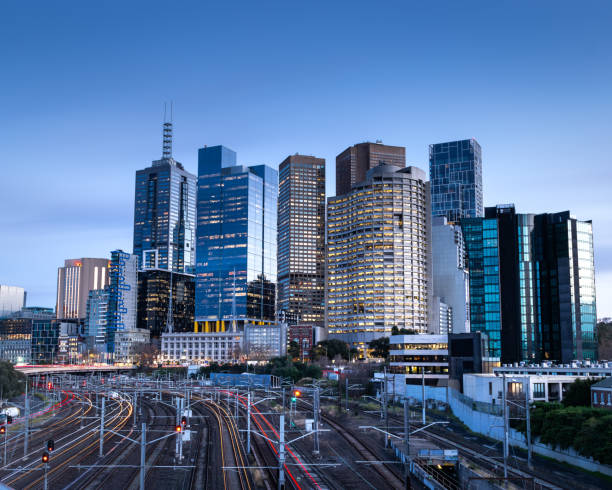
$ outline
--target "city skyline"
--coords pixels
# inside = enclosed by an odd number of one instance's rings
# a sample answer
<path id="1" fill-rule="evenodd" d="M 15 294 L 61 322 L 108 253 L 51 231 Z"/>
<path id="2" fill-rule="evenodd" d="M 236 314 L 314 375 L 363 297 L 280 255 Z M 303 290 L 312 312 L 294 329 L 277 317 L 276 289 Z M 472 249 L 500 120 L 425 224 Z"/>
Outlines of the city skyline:
<path id="1" fill-rule="evenodd" d="M 484 206 L 513 202 L 520 213 L 571 212 L 580 220 L 593 220 L 598 317 L 612 316 L 612 224 L 605 191 L 612 175 L 609 153 L 599 144 L 610 132 L 609 60 L 610 36 L 604 28 L 611 7 L 592 4 L 577 11 L 568 4 L 518 4 L 509 12 L 493 6 L 476 12 L 457 6 L 395 7 L 383 13 L 330 7 L 327 17 L 318 11 L 282 9 L 256 29 L 249 25 L 255 12 L 245 5 L 233 18 L 232 32 L 242 29 L 253 45 L 225 41 L 227 32 L 211 23 L 205 37 L 213 51 L 191 32 L 205 12 L 187 7 L 170 11 L 168 22 L 185 22 L 182 36 L 170 39 L 151 31 L 167 10 L 153 7 L 139 23 L 138 8 L 128 5 L 119 17 L 113 12 L 82 6 L 66 17 L 61 9 L 42 7 L 36 12 L 12 6 L 7 14 L 15 20 L 4 32 L 14 49 L 4 55 L 14 77 L 1 80 L 6 118 L 1 124 L 6 137 L 3 184 L 0 201 L 5 236 L 0 263 L 0 283 L 25 287 L 29 305 L 53 306 L 57 269 L 67 257 L 108 257 L 113 249 L 132 250 L 134 173 L 159 157 L 164 101 L 175 100 L 173 153 L 191 174 L 197 171 L 197 148 L 220 144 L 236 149 L 245 165 L 266 164 L 273 167 L 295 151 L 327 159 L 327 197 L 335 194 L 335 156 L 347 147 L 365 140 L 406 147 L 406 164 L 428 169 L 428 145 L 475 137 L 482 147 Z M 347 79 L 344 66 L 369 57 L 394 64 L 383 78 L 376 69 Z M 299 13 L 295 28 L 303 35 L 312 24 L 322 32 L 318 38 L 294 36 L 283 45 L 276 38 L 293 32 L 279 20 Z M 133 63 L 132 56 L 143 47 L 133 41 L 138 35 L 162 51 Z M 438 30 L 446 29 L 454 43 L 452 48 L 427 33 L 427 21 L 435 16 Z M 343 25 L 363 25 L 373 22 L 373 35 L 361 40 Z M 211 78 L 202 57 L 218 67 L 221 60 L 234 60 Z M 172 52 L 171 70 L 154 79 L 150 76 Z M 255 70 L 254 55 L 263 49 L 268 54 L 263 67 Z M 479 33 L 458 32 L 462 22 L 474 22 Z M 217 6 L 207 14 L 230 15 L 230 11 Z M 94 12 L 97 22 L 95 28 L 85 20 Z M 510 36 L 519 25 L 522 36 Z M 505 22 L 493 20 L 502 12 Z M 24 35 L 37 28 L 36 36 Z M 249 73 L 249 83 L 240 80 Z"/>

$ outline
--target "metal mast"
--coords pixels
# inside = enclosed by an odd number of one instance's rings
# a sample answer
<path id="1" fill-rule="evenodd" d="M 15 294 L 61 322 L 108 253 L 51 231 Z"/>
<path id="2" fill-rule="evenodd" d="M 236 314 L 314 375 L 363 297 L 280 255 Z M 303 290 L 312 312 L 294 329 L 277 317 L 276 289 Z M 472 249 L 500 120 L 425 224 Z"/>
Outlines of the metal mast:
<path id="1" fill-rule="evenodd" d="M 164 112 L 163 135 L 163 146 L 162 159 L 167 160 L 172 159 L 172 144 L 173 122 L 172 123 L 173 115 L 173 102 L 171 102 L 170 113 L 170 121 L 167 121 L 166 107 L 166 103 L 164 103 Z"/>
<path id="2" fill-rule="evenodd" d="M 173 333 L 173 272 L 171 268 L 169 271 L 170 276 L 169 283 L 169 300 L 167 316 L 167 324 L 166 331 L 169 333 Z"/>

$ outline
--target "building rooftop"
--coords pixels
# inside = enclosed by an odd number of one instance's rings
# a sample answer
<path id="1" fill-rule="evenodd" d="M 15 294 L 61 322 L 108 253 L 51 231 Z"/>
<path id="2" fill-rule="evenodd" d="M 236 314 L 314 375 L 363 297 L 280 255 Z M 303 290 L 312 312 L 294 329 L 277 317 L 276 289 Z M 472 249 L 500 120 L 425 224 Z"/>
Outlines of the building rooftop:
<path id="1" fill-rule="evenodd" d="M 612 377 L 608 377 L 596 383 L 591 386 L 591 389 L 596 388 L 612 388 Z"/>

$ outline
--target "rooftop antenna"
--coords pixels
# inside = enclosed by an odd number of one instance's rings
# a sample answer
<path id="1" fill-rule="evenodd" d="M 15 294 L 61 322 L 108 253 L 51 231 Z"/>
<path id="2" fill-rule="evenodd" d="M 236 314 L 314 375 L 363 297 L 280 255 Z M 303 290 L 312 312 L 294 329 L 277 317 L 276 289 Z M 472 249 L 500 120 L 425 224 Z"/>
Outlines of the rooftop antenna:
<path id="1" fill-rule="evenodd" d="M 173 122 L 172 124 L 173 116 L 173 102 L 171 102 L 170 113 L 170 121 L 167 121 L 167 105 L 168 104 L 164 103 L 164 112 L 163 135 L 163 148 L 162 159 L 167 160 L 172 159 L 172 140 Z"/>

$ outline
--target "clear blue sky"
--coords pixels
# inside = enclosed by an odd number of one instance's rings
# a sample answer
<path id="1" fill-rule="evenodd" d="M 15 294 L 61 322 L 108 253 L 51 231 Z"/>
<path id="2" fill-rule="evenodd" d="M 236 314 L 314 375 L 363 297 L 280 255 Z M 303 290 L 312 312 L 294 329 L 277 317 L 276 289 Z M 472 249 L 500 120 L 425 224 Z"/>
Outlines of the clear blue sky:
<path id="1" fill-rule="evenodd" d="M 351 144 L 371 139 L 406 146 L 409 163 L 427 169 L 428 143 L 474 137 L 482 144 L 485 205 L 514 202 L 519 212 L 554 212 L 569 209 L 580 219 L 593 219 L 596 253 L 598 316 L 612 316 L 612 215 L 610 206 L 612 111 L 612 3 L 605 1 L 362 2 L 358 1 L 162 2 L 150 1 L 5 2 L 0 20 L 0 123 L 1 161 L 0 198 L 0 283 L 25 286 L 31 305 L 54 306 L 57 270 L 66 257 L 104 257 L 117 247 L 131 252 L 134 173 L 161 155 L 161 125 L 163 100 L 175 100 L 175 157 L 194 173 L 199 146 L 223 144 L 237 151 L 240 163 L 276 165 L 289 154 L 300 152 L 328 159 L 328 192 L 333 196 L 335 155 Z"/>

